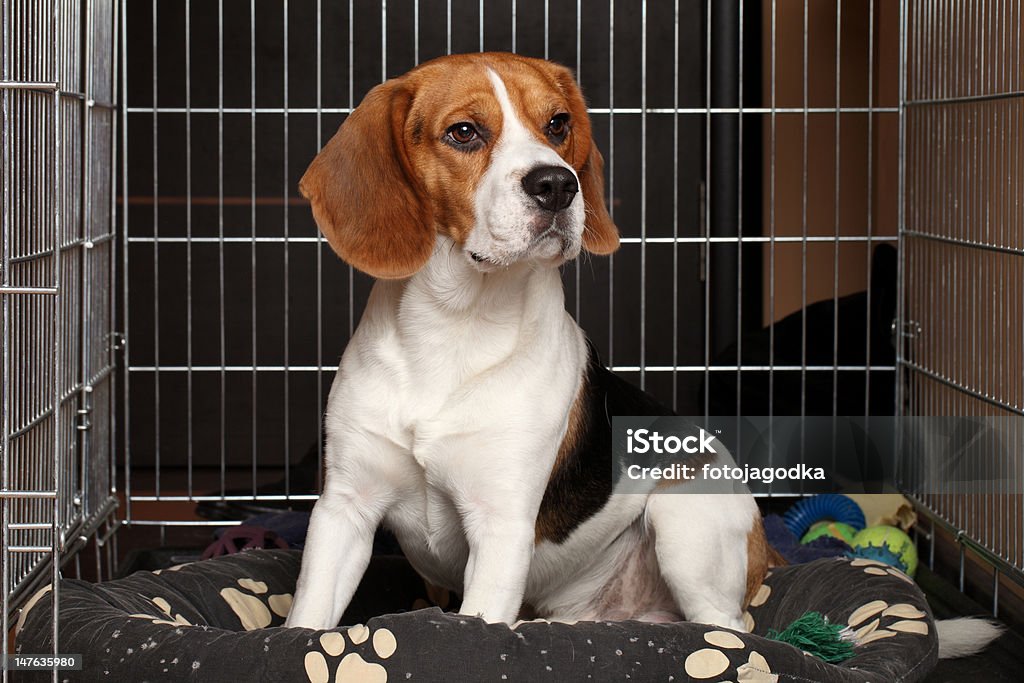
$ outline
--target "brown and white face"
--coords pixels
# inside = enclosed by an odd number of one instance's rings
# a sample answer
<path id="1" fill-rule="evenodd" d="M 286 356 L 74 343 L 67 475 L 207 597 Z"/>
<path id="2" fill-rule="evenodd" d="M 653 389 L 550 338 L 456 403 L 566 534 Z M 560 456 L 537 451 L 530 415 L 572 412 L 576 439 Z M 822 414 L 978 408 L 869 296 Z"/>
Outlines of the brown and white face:
<path id="1" fill-rule="evenodd" d="M 337 253 L 352 265 L 378 278 L 404 278 L 416 272 L 430 257 L 438 233 L 451 237 L 466 260 L 479 270 L 487 271 L 526 261 L 555 266 L 576 256 L 582 247 L 595 254 L 609 254 L 618 247 L 618 233 L 605 208 L 601 155 L 593 143 L 585 102 L 568 69 L 549 62 L 500 52 L 438 58 L 373 89 L 309 166 L 299 188 L 311 202 L 316 222 Z"/>

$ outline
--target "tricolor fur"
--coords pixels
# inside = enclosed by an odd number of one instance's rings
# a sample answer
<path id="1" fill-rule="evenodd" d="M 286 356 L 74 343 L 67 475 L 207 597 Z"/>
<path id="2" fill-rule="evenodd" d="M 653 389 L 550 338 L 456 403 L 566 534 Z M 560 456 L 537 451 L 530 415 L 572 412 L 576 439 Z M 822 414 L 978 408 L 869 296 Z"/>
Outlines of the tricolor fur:
<path id="1" fill-rule="evenodd" d="M 310 166 L 301 183 L 320 228 L 343 259 L 377 278 L 362 320 L 344 354 L 327 404 L 326 486 L 313 512 L 299 584 L 288 625 L 327 628 L 337 624 L 368 563 L 374 531 L 382 523 L 394 531 L 411 563 L 428 581 L 463 593 L 461 612 L 493 621 L 513 622 L 525 604 L 547 619 L 689 619 L 744 630 L 742 611 L 768 567 L 768 551 L 752 496 L 704 494 L 615 494 L 612 485 L 610 417 L 668 413 L 654 399 L 609 373 L 565 308 L 558 267 L 584 249 L 599 255 L 615 251 L 619 236 L 604 206 L 601 156 L 593 143 L 584 100 L 568 69 L 544 61 L 490 52 L 434 60 L 372 90 Z"/>

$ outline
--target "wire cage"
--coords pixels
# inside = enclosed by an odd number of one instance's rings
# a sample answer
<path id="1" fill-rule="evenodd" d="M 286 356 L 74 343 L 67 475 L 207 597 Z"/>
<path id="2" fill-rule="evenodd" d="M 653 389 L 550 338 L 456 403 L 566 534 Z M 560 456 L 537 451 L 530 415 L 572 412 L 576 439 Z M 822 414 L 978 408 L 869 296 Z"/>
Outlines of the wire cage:
<path id="1" fill-rule="evenodd" d="M 8 632 L 14 610 L 40 585 L 53 585 L 63 564 L 96 535 L 97 565 L 108 561 L 111 548 L 100 549 L 115 528 L 114 453 L 117 447 L 115 370 L 118 339 L 115 320 L 115 132 L 118 120 L 115 102 L 116 3 L 110 2 L 31 1 L 2 3 L 3 59 L 0 93 L 2 100 L 2 246 L 0 250 L 0 281 L 3 384 L 0 412 L 2 583 L 4 633 Z"/>
<path id="2" fill-rule="evenodd" d="M 879 0 L 664 0 L 393 0 L 381 3 L 253 0 L 110 2 L 4 3 L 3 140 L 3 517 L 5 616 L 22 600 L 49 557 L 74 555 L 70 537 L 87 539 L 112 507 L 115 475 L 121 478 L 122 523 L 138 528 L 230 524 L 192 517 L 194 504 L 242 502 L 307 505 L 316 498 L 321 452 L 320 417 L 339 356 L 359 319 L 371 281 L 335 259 L 296 188 L 305 166 L 371 87 L 432 57 L 455 52 L 506 50 L 557 61 L 574 69 L 588 99 L 596 141 L 606 158 L 606 199 L 624 239 L 611 259 L 583 259 L 563 269 L 568 307 L 613 369 L 687 415 L 1021 415 L 1024 410 L 1024 217 L 1022 203 L 1024 116 L 1019 1 Z M 999 614 L 999 585 L 1023 581 L 1021 428 L 1010 420 L 1006 450 L 991 454 L 1003 483 L 962 495 L 920 494 L 914 500 L 933 524 L 921 534 L 935 560 L 936 538 L 947 528 L 958 542 L 961 588 L 975 555 L 990 565 L 992 611 Z M 911 489 L 929 454 L 907 446 Z"/>
<path id="3" fill-rule="evenodd" d="M 1024 192 L 1024 83 L 1021 36 L 1022 18 L 1020 2 L 997 2 L 982 6 L 918 1 L 907 3 L 905 21 L 906 74 L 903 85 L 903 162 L 901 166 L 901 310 L 900 402 L 907 414 L 983 417 L 998 425 L 1001 441 L 986 447 L 972 467 L 970 490 L 955 494 L 924 493 L 917 498 L 933 523 L 954 533 L 961 542 L 958 575 L 961 590 L 965 582 L 965 551 L 976 553 L 994 566 L 989 592 L 994 614 L 998 612 L 1001 573 L 1008 573 L 1020 581 L 1024 563 L 1024 455 L 1024 431 L 1019 418 L 1024 414 Z M 912 489 L 929 469 L 929 453 L 909 443 L 904 456 L 911 466 L 907 483 Z"/>
<path id="4" fill-rule="evenodd" d="M 125 424 L 127 517 L 133 523 L 165 522 L 156 503 L 249 498 L 305 500 L 316 496 L 290 481 L 289 468 L 319 444 L 320 414 L 339 354 L 360 315 L 370 281 L 337 261 L 316 229 L 296 184 L 307 163 L 369 88 L 432 57 L 455 51 L 510 50 L 573 66 L 588 97 L 598 145 L 606 154 L 610 207 L 623 235 L 621 250 L 610 259 L 585 260 L 565 269 L 568 305 L 612 368 L 687 414 L 893 414 L 895 356 L 888 341 L 895 304 L 895 259 L 874 268 L 874 251 L 897 242 L 896 159 L 899 113 L 899 8 L 872 3 L 524 2 L 278 3 L 271 12 L 253 2 L 194 3 L 164 0 L 127 9 L 124 88 L 126 286 L 123 294 L 128 338 Z M 284 484 L 269 492 L 264 484 L 282 475 Z"/>

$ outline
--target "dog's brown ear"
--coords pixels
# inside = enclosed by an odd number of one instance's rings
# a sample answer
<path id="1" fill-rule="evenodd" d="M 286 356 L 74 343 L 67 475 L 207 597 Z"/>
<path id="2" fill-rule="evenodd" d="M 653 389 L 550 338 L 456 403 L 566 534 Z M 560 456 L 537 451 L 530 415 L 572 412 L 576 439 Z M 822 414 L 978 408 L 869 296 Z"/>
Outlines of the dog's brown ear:
<path id="1" fill-rule="evenodd" d="M 401 278 L 411 276 L 430 258 L 435 240 L 435 231 L 410 166 L 404 139 L 404 129 L 413 94 L 400 78 L 385 82 L 371 90 L 309 166 L 299 184 L 300 192 L 310 200 L 317 225 L 340 257 L 358 269 L 378 278 Z"/>
<path id="2" fill-rule="evenodd" d="M 603 158 L 592 138 L 592 131 L 585 100 L 572 72 L 565 67 L 545 62 L 569 103 L 572 131 L 571 163 L 577 171 L 580 181 L 585 210 L 585 227 L 583 235 L 583 245 L 589 252 L 600 255 L 607 255 L 617 250 L 619 243 L 619 233 L 607 210 L 604 193 Z"/>
<path id="3" fill-rule="evenodd" d="M 587 160 L 579 174 L 585 209 L 585 227 L 583 237 L 583 245 L 589 252 L 600 255 L 611 254 L 619 248 L 619 233 L 607 210 L 604 192 L 603 169 L 603 158 L 596 145 L 592 143 Z"/>

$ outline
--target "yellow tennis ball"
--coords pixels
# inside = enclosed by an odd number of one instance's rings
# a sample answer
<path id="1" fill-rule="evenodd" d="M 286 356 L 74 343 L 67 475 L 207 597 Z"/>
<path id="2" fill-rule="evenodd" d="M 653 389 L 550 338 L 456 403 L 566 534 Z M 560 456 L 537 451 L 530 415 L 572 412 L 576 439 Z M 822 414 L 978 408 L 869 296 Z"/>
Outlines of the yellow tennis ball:
<path id="1" fill-rule="evenodd" d="M 895 526 L 871 526 L 857 533 L 853 540 L 854 555 L 867 559 L 875 559 L 900 569 L 909 575 L 914 575 L 918 565 L 918 554 L 913 540 L 903 531 Z"/>

